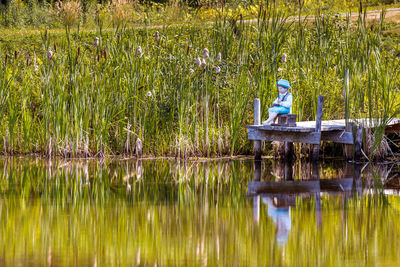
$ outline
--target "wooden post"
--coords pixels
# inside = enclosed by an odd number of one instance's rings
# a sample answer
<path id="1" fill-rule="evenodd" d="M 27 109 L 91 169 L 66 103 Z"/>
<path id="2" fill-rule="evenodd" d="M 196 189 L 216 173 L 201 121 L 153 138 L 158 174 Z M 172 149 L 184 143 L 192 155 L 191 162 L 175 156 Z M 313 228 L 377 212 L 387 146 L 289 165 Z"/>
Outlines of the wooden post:
<path id="1" fill-rule="evenodd" d="M 362 197 L 362 187 L 361 170 L 361 166 L 358 164 L 354 164 L 354 181 L 355 191 L 357 192 L 358 196 L 358 197 Z"/>
<path id="2" fill-rule="evenodd" d="M 253 199 L 253 219 L 255 224 L 258 225 L 258 224 L 260 220 L 260 205 L 261 199 L 260 195 L 256 195 Z M 261 179 L 261 160 L 255 160 L 254 163 L 254 181 L 255 181 L 259 182 Z M 257 141 L 260 142 L 262 141 Z"/>
<path id="3" fill-rule="evenodd" d="M 253 220 L 256 225 L 260 224 L 259 223 L 260 215 L 260 201 L 261 203 L 260 195 L 257 194 L 253 199 Z"/>
<path id="4" fill-rule="evenodd" d="M 318 193 L 315 193 L 315 206 L 316 212 L 317 226 L 319 229 L 322 225 L 322 221 L 321 206 L 321 201 L 320 192 L 316 192 Z"/>
<path id="5" fill-rule="evenodd" d="M 315 193 L 314 192 L 315 201 L 316 219 L 318 228 L 322 226 L 321 204 L 320 190 L 321 185 L 320 184 L 319 170 L 318 163 L 315 161 L 313 161 L 312 164 L 312 180 L 318 181 L 318 185 L 316 189 L 317 189 Z"/>
<path id="6" fill-rule="evenodd" d="M 290 162 L 293 158 L 293 154 L 294 146 L 292 142 L 286 142 L 284 143 L 285 151 L 285 160 Z"/>
<path id="7" fill-rule="evenodd" d="M 287 181 L 292 181 L 293 179 L 293 167 L 292 162 L 289 161 L 285 161 L 284 168 L 284 180 Z"/>
<path id="8" fill-rule="evenodd" d="M 319 167 L 317 162 L 312 162 L 311 165 L 312 169 L 311 167 L 311 172 L 312 180 L 318 180 L 320 179 L 319 174 Z"/>
<path id="9" fill-rule="evenodd" d="M 349 80 L 349 70 L 347 69 L 345 69 L 345 76 L 344 93 L 344 112 L 346 125 L 347 127 L 347 123 L 349 115 L 349 89 L 350 85 Z"/>
<path id="10" fill-rule="evenodd" d="M 323 108 L 324 96 L 319 96 L 318 99 L 317 113 L 316 120 L 316 125 L 315 132 L 321 133 L 322 118 Z M 313 161 L 317 161 L 319 157 L 319 153 L 320 145 L 314 145 L 313 148 Z"/>
<path id="11" fill-rule="evenodd" d="M 254 125 L 259 125 L 261 124 L 261 120 L 260 115 L 261 117 L 260 110 L 260 99 L 256 98 L 254 101 Z M 261 140 L 255 140 L 254 142 L 254 146 L 255 160 L 261 160 L 262 153 L 261 144 Z"/>
<path id="12" fill-rule="evenodd" d="M 260 181 L 261 177 L 261 161 L 254 161 L 254 181 Z"/>
<path id="13" fill-rule="evenodd" d="M 256 194 L 258 195 L 254 196 L 253 203 L 253 219 L 255 224 L 258 225 L 260 216 L 260 195 Z M 254 181 L 255 181 L 259 182 L 261 178 L 261 169 L 262 171 L 261 161 L 259 160 L 255 160 L 254 163 Z"/>
<path id="14" fill-rule="evenodd" d="M 276 141 L 274 146 L 275 148 L 275 158 L 277 158 L 281 159 L 285 158 L 285 143 L 287 142 L 282 142 Z"/>
<path id="15" fill-rule="evenodd" d="M 354 126 L 355 128 L 354 122 L 350 122 L 348 121 L 349 117 L 348 96 L 349 98 L 349 85 L 350 87 L 349 80 L 349 70 L 345 68 L 344 87 L 344 109 L 345 127 L 345 132 L 350 132 L 354 135 Z M 350 160 L 354 158 L 354 154 L 353 145 L 344 145 L 344 155 L 346 160 Z"/>
<path id="16" fill-rule="evenodd" d="M 356 162 L 360 161 L 361 157 L 362 142 L 363 132 L 363 125 L 364 124 L 360 123 L 357 129 L 355 141 L 355 148 L 354 159 Z"/>
<path id="17" fill-rule="evenodd" d="M 353 159 L 353 145 L 349 145 L 345 144 L 344 147 L 344 155 L 346 160 L 350 160 Z M 346 125 L 345 132 L 351 132 L 353 135 L 354 131 L 354 126 L 355 128 L 354 122 L 348 122 Z"/>

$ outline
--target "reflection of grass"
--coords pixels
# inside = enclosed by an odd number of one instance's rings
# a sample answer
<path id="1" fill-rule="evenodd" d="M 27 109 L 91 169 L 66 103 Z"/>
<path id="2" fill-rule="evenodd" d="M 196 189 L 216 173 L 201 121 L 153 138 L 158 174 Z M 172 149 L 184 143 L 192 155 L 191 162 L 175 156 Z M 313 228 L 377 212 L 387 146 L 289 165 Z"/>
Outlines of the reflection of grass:
<path id="1" fill-rule="evenodd" d="M 315 201 L 313 197 L 296 200 L 296 207 L 291 208 L 291 228 L 286 246 L 277 245 L 275 238 L 276 227 L 267 214 L 267 207 L 262 203 L 259 226 L 253 224 L 253 200 L 245 198 L 247 183 L 252 177 L 252 161 L 193 162 L 177 165 L 172 161 L 107 161 L 103 164 L 95 161 L 57 162 L 9 159 L 0 161 L 0 243 L 0 260 L 7 265 L 23 265 L 27 262 L 43 265 L 47 264 L 78 265 L 149 265 L 234 266 L 337 266 L 351 263 L 366 266 L 400 261 L 399 250 L 400 226 L 396 222 L 399 217 L 399 197 L 387 197 L 388 205 L 384 205 L 374 196 L 368 195 L 361 198 L 345 198 L 341 196 L 323 196 L 321 200 L 322 212 L 322 228 L 316 228 Z M 268 162 L 264 167 L 267 172 L 271 166 Z"/>
<path id="2" fill-rule="evenodd" d="M 322 199 L 322 227 L 319 233 L 316 231 L 311 231 L 303 225 L 306 220 L 308 224 L 316 225 L 315 215 L 309 211 L 313 211 L 314 203 L 307 202 L 308 206 L 307 212 L 298 207 L 294 212 L 296 220 L 291 220 L 299 230 L 300 234 L 296 235 L 292 235 L 293 239 L 291 244 L 295 245 L 288 249 L 293 257 L 301 255 L 300 262 L 312 262 L 316 265 L 340 266 L 349 263 L 357 263 L 358 266 L 374 266 L 376 263 L 385 262 L 381 257 L 387 257 L 388 263 L 399 259 L 392 250 L 386 251 L 385 247 L 393 242 L 398 238 L 397 227 L 393 222 L 399 215 L 398 211 L 383 205 L 379 200 L 372 196 L 365 196 L 361 199 L 345 199 L 342 197 L 329 197 L 327 196 Z M 301 254 L 305 247 L 309 247 L 313 249 L 313 254 L 316 255 L 315 259 L 308 259 L 307 255 Z"/>

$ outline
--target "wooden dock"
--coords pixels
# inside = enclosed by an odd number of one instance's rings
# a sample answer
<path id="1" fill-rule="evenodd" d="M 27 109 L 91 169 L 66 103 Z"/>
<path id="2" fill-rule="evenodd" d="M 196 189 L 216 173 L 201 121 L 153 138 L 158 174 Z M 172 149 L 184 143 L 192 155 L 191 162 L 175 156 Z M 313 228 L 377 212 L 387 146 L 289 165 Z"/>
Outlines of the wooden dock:
<path id="1" fill-rule="evenodd" d="M 346 153 L 353 156 L 357 162 L 361 156 L 361 149 L 363 132 L 363 128 L 373 128 L 382 123 L 376 119 L 370 119 L 348 120 L 346 125 L 346 120 L 334 120 L 322 121 L 324 96 L 319 96 L 318 103 L 316 121 L 305 121 L 297 122 L 295 127 L 277 126 L 265 126 L 261 125 L 260 110 L 260 103 L 259 99 L 255 99 L 254 104 L 254 125 L 250 125 L 246 126 L 249 140 L 254 140 L 254 148 L 256 161 L 261 159 L 262 152 L 261 149 L 261 141 L 276 141 L 285 143 L 285 157 L 290 156 L 292 152 L 292 143 L 304 143 L 313 145 L 313 160 L 318 160 L 319 156 L 319 149 L 321 141 L 329 141 L 344 144 L 348 151 L 354 147 L 354 152 Z M 388 131 L 396 131 L 400 130 L 400 119 L 392 119 L 385 122 Z M 356 133 L 355 137 L 352 133 Z"/>

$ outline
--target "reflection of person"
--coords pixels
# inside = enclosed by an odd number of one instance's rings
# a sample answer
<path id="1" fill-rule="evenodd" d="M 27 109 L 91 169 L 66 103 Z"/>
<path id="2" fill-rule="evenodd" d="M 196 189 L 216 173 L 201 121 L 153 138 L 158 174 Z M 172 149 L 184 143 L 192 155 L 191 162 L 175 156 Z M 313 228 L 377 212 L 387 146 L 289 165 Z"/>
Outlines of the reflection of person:
<path id="1" fill-rule="evenodd" d="M 269 117 L 265 122 L 264 120 L 263 125 L 271 125 L 274 121 L 276 118 L 278 114 L 289 114 L 293 103 L 293 98 L 291 94 L 288 89 L 291 88 L 289 81 L 282 79 L 281 78 L 277 84 L 276 84 L 278 88 L 279 93 L 278 97 L 273 103 L 273 107 L 272 107 L 268 109 L 269 113 Z"/>
<path id="2" fill-rule="evenodd" d="M 291 227 L 291 223 L 290 210 L 288 205 L 280 205 L 277 201 L 273 201 L 270 197 L 263 197 L 262 199 L 263 203 L 264 203 L 268 205 L 268 216 L 274 221 L 276 228 L 276 235 L 278 244 L 285 244 L 287 241 L 288 237 Z"/>

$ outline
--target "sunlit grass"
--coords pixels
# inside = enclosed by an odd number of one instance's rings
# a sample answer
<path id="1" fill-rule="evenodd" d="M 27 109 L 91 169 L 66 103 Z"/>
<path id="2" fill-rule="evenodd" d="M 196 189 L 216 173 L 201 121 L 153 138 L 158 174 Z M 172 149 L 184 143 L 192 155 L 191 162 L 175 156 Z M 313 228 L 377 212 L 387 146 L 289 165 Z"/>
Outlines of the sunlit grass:
<path id="1" fill-rule="evenodd" d="M 251 152 L 251 144 L 247 140 L 244 125 L 252 123 L 252 99 L 258 97 L 262 100 L 262 117 L 276 95 L 275 81 L 280 78 L 287 78 L 293 86 L 294 104 L 293 110 L 300 120 L 314 120 L 317 95 L 326 95 L 324 119 L 359 118 L 365 117 L 379 118 L 380 129 L 399 112 L 399 79 L 398 58 L 392 56 L 394 52 L 381 46 L 386 25 L 383 20 L 370 25 L 365 22 L 365 13 L 360 12 L 358 21 L 352 22 L 348 17 L 318 16 L 312 21 L 302 19 L 292 22 L 287 21 L 287 15 L 271 5 L 259 10 L 256 24 L 243 23 L 240 19 L 221 16 L 208 26 L 189 25 L 157 29 L 134 29 L 127 27 L 121 14 L 116 12 L 112 31 L 104 31 L 104 18 L 99 17 L 96 32 L 76 31 L 75 19 L 65 24 L 65 34 L 42 31 L 40 41 L 35 37 L 21 39 L 0 54 L 0 135 L 2 142 L 0 151 L 5 154 L 34 152 L 47 155 L 60 155 L 68 157 L 134 153 L 137 137 L 143 142 L 144 153 L 148 155 L 173 155 L 188 156 L 233 155 Z M 344 72 L 349 69 L 350 84 L 349 93 L 344 95 Z M 382 131 L 377 131 L 375 148 L 382 139 Z M 199 56 L 205 66 L 196 66 L 196 60 Z M 203 59 L 205 47 L 209 52 L 209 58 Z M 95 37 L 99 37 L 99 46 L 93 46 Z M 287 54 L 288 62 L 281 61 L 283 54 Z M 51 61 L 47 55 L 49 49 L 53 54 Z M 159 31 L 159 40 L 155 40 L 155 31 Z M 142 53 L 136 54 L 139 46 Z M 217 59 L 221 52 L 221 62 Z"/>

